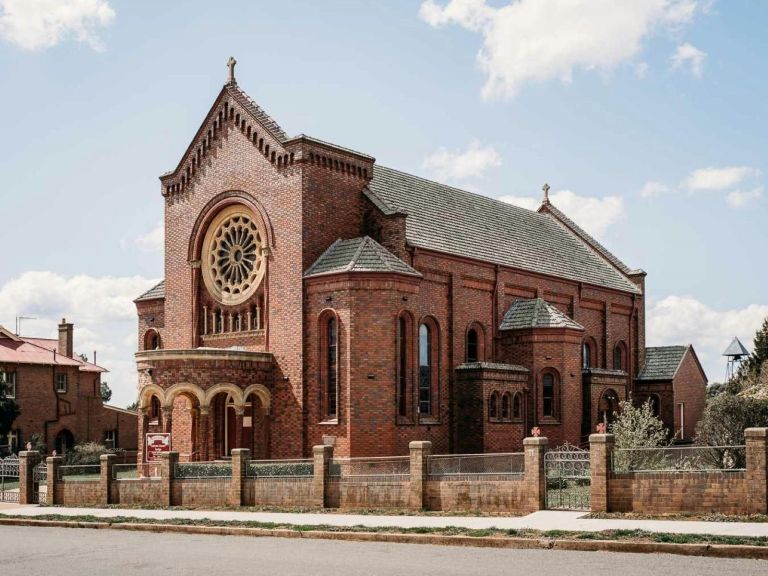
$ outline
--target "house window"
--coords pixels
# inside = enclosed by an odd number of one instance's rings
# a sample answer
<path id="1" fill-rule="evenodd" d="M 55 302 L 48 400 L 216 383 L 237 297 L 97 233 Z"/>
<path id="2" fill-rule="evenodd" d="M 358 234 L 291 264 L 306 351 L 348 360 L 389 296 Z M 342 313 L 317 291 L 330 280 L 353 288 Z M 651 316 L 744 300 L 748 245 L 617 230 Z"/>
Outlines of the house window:
<path id="1" fill-rule="evenodd" d="M 512 417 L 514 420 L 518 420 L 522 418 L 522 396 L 519 392 L 514 394 L 512 405 Z"/>
<path id="2" fill-rule="evenodd" d="M 149 415 L 150 424 L 158 424 L 160 419 L 161 406 L 159 398 L 155 396 L 151 397 Z"/>
<path id="3" fill-rule="evenodd" d="M 625 349 L 622 341 L 615 346 L 614 350 L 613 361 L 613 365 L 614 369 L 619 370 L 625 370 Z"/>
<path id="4" fill-rule="evenodd" d="M 489 400 L 489 420 L 497 420 L 499 415 L 498 408 L 499 400 L 499 392 L 495 391 L 490 394 Z"/>
<path id="5" fill-rule="evenodd" d="M 543 417 L 557 418 L 557 383 L 555 375 L 549 372 L 543 375 L 542 380 L 542 397 Z"/>
<path id="6" fill-rule="evenodd" d="M 591 346 L 589 342 L 585 341 L 582 346 L 582 369 L 588 369 L 591 367 L 591 363 L 592 353 Z"/>
<path id="7" fill-rule="evenodd" d="M 105 446 L 112 449 L 117 448 L 117 431 L 113 429 L 114 430 L 109 430 L 105 431 Z"/>
<path id="8" fill-rule="evenodd" d="M 432 329 L 426 324 L 421 324 L 419 330 L 419 414 L 429 416 L 432 411 Z"/>
<path id="9" fill-rule="evenodd" d="M 501 420 L 509 420 L 511 411 L 511 396 L 509 392 L 507 392 L 502 395 L 501 410 Z"/>
<path id="10" fill-rule="evenodd" d="M 466 341 L 466 358 L 467 362 L 476 362 L 479 360 L 478 351 L 478 334 L 476 329 L 472 328 L 467 332 Z"/>
<path id="11" fill-rule="evenodd" d="M 407 400 L 408 368 L 408 320 L 403 314 L 398 318 L 397 339 L 397 352 L 398 356 L 397 363 L 397 384 L 398 414 L 401 416 L 407 416 L 408 404 Z"/>
<path id="12" fill-rule="evenodd" d="M 56 391 L 59 393 L 66 393 L 67 391 L 68 379 L 68 375 L 60 373 L 56 375 Z"/>
<path id="13" fill-rule="evenodd" d="M 338 330 L 337 321 L 335 315 L 328 318 L 326 326 L 326 349 L 325 353 L 326 361 L 326 391 L 327 395 L 326 416 L 329 418 L 336 418 L 338 415 L 337 411 L 338 403 Z"/>
<path id="14" fill-rule="evenodd" d="M 3 392 L 6 398 L 12 399 L 16 399 L 16 373 L 8 371 L 0 371 L 0 384 L 3 388 Z"/>

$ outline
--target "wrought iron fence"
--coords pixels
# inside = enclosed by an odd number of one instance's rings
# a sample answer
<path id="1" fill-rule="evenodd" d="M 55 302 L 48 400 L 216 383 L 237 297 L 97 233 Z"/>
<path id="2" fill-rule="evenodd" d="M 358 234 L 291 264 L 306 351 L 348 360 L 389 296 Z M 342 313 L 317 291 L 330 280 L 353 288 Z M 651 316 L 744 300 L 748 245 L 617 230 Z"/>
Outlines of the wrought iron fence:
<path id="1" fill-rule="evenodd" d="M 48 471 L 46 462 L 44 461 L 37 464 L 33 470 L 33 485 L 34 489 L 32 495 L 33 503 L 43 504 L 47 504 L 47 483 Z"/>
<path id="2" fill-rule="evenodd" d="M 116 480 L 160 480 L 160 463 L 151 463 L 115 464 L 112 468 L 112 478 Z"/>
<path id="3" fill-rule="evenodd" d="M 717 471 L 740 471 L 746 469 L 746 448 L 743 444 L 735 446 L 675 446 L 655 448 L 643 448 L 615 449 L 612 453 L 612 470 L 617 473 L 628 472 L 694 472 Z"/>
<path id="4" fill-rule="evenodd" d="M 548 509 L 575 510 L 589 510 L 591 503 L 591 487 L 590 452 L 566 443 L 558 448 L 547 452 L 544 457 L 546 486 L 546 505 Z"/>
<path id="5" fill-rule="evenodd" d="M 58 467 L 58 480 L 63 481 L 95 481 L 99 480 L 101 467 L 98 465 L 63 465 Z"/>
<path id="6" fill-rule="evenodd" d="M 177 463 L 174 472 L 174 477 L 181 479 L 229 478 L 232 478 L 232 467 L 231 463 L 210 462 Z"/>
<path id="7" fill-rule="evenodd" d="M 19 458 L 15 455 L 10 455 L 4 459 L 0 459 L 0 501 L 5 502 L 19 502 Z"/>
<path id="8" fill-rule="evenodd" d="M 343 480 L 400 481 L 406 481 L 410 474 L 410 456 L 401 457 L 382 457 L 333 459 L 330 464 L 329 475 Z"/>
<path id="9" fill-rule="evenodd" d="M 313 459 L 295 459 L 291 460 L 250 460 L 245 470 L 245 475 L 252 478 L 263 477 L 312 477 L 314 473 Z"/>
<path id="10" fill-rule="evenodd" d="M 498 475 L 523 475 L 525 468 L 525 459 L 523 453 L 501 453 L 497 454 L 472 454 L 450 455 L 433 455 L 428 457 L 428 476 Z"/>

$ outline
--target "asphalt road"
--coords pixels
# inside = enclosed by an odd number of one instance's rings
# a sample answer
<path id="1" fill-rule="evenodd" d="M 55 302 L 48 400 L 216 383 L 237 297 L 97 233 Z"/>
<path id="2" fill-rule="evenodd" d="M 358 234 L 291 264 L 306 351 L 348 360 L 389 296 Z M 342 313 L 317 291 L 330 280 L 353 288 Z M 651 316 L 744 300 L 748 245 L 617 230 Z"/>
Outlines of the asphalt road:
<path id="1" fill-rule="evenodd" d="M 313 540 L 121 532 L 105 530 L 0 526 L 0 569 L 3 574 L 25 576 L 81 576 L 100 575 L 119 576 L 140 574 L 185 575 L 265 574 L 279 576 L 413 575 L 430 576 L 505 574 L 575 576 L 670 574 L 677 576 L 721 576 L 728 573 L 743 576 L 768 574 L 768 561 L 726 560 L 675 556 L 533 550 L 502 550 L 397 544 L 344 542 Z"/>

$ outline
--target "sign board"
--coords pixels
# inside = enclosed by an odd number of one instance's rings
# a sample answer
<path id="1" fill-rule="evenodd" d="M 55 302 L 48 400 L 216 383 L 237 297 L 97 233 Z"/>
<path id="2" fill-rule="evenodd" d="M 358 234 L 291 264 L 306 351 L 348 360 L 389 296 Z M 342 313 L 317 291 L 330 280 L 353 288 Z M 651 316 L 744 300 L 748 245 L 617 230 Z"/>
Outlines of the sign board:
<path id="1" fill-rule="evenodd" d="M 146 461 L 149 462 L 158 461 L 160 458 L 160 454 L 164 452 L 170 452 L 171 448 L 171 433 L 146 433 Z"/>
<path id="2" fill-rule="evenodd" d="M 242 420 L 242 427 L 247 428 L 252 427 L 252 417 L 250 416 L 244 416 Z"/>

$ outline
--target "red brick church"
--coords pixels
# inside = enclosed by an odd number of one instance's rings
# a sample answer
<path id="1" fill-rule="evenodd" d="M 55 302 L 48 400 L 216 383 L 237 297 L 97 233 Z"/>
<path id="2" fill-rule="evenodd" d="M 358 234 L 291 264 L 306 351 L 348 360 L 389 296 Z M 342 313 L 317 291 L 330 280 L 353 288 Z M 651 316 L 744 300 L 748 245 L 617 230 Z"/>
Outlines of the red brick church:
<path id="1" fill-rule="evenodd" d="M 598 423 L 610 418 L 623 398 L 652 398 L 654 407 L 680 439 L 690 439 L 704 403 L 706 378 L 691 347 L 645 349 L 645 271 L 629 268 L 547 200 L 535 212 L 378 165 L 372 156 L 301 134 L 291 137 L 237 86 L 231 59 L 228 79 L 174 170 L 160 177 L 165 205 L 165 280 L 136 300 L 139 322 L 140 440 L 146 432 L 168 431 L 183 460 L 210 460 L 227 456 L 234 447 L 249 447 L 257 458 L 307 457 L 313 445 L 332 442 L 338 455 L 405 455 L 411 440 L 432 440 L 435 452 L 489 452 L 521 450 L 523 437 L 536 425 L 556 445 L 567 441 L 577 445 Z"/>

